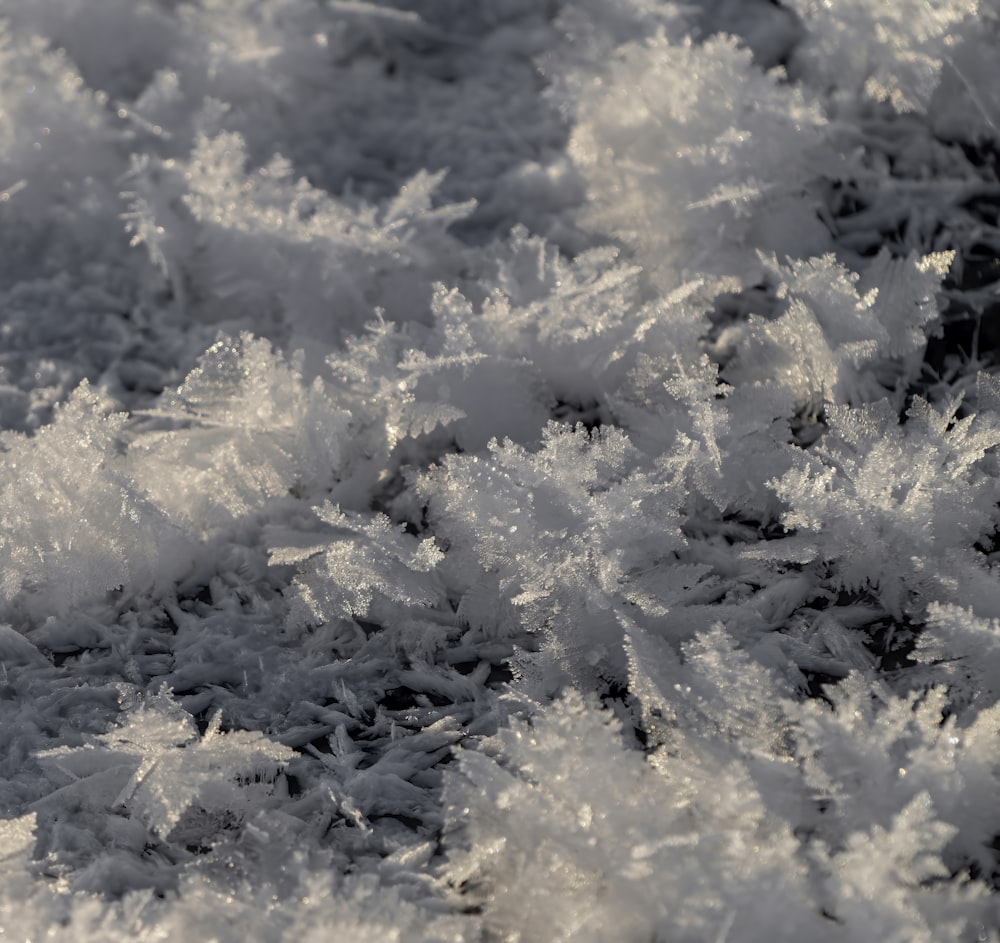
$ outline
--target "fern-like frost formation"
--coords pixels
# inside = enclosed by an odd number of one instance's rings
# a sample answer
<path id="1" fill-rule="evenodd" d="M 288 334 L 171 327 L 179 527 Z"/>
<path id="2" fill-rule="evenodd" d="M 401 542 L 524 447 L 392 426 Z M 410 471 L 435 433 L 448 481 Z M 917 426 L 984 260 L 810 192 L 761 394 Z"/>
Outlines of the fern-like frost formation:
<path id="1" fill-rule="evenodd" d="M 138 939 L 450 941 L 885 941 L 1000 940 L 1000 307 L 999 6 L 990 0 L 703 0 L 685 5 L 656 0 L 9 0 L 0 23 L 0 929 L 9 941 Z"/>

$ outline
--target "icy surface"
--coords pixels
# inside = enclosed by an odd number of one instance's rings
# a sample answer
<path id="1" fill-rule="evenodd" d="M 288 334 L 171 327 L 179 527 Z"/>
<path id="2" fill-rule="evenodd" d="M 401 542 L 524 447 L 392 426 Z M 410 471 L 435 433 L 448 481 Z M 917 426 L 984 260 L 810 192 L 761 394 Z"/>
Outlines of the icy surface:
<path id="1" fill-rule="evenodd" d="M 187 0 L 7 0 L 0 21 L 0 929 L 5 940 L 522 941 L 1000 941 L 1000 378 L 1000 73 L 1000 7 L 986 0 L 698 0 Z"/>

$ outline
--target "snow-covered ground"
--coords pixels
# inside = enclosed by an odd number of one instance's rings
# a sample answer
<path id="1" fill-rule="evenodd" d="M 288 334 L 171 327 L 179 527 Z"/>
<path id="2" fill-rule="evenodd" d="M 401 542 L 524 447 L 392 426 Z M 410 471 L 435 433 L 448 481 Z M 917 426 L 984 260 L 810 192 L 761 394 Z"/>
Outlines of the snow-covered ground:
<path id="1" fill-rule="evenodd" d="M 0 48 L 0 932 L 5 940 L 501 941 L 578 943 L 1000 940 L 1000 207 L 1000 4 L 986 0 L 211 0 L 1 0 Z"/>

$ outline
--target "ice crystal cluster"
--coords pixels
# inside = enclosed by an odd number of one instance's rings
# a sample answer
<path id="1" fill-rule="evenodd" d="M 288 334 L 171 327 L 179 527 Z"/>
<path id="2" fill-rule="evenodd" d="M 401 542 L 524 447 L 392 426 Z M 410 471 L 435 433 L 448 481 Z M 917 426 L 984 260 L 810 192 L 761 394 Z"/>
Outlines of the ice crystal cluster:
<path id="1" fill-rule="evenodd" d="M 1000 6 L 990 0 L 131 0 L 6 0 L 0 23 L 0 931 L 5 941 L 172 940 L 705 943 L 1000 941 Z"/>

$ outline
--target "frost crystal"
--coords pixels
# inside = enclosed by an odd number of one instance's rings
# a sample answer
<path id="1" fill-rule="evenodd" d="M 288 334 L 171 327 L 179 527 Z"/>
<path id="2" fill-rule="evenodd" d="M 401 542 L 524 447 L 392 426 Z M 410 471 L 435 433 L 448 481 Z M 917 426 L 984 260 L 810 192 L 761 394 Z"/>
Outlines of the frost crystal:
<path id="1" fill-rule="evenodd" d="M 254 792 L 266 795 L 279 770 L 295 755 L 288 748 L 249 731 L 221 732 L 217 714 L 200 737 L 192 718 L 165 695 L 157 695 L 134 712 L 120 728 L 101 736 L 89 751 L 56 750 L 41 754 L 43 759 L 56 763 L 62 771 L 72 767 L 75 760 L 83 758 L 91 768 L 102 759 L 108 765 L 123 764 L 135 769 L 112 805 L 123 806 L 142 820 L 155 834 L 166 836 L 194 804 L 208 813 L 220 816 L 230 812 L 242 819 L 252 807 Z"/>
<path id="2" fill-rule="evenodd" d="M 581 91 L 580 118 L 570 149 L 589 183 L 588 223 L 634 246 L 638 257 L 661 286 L 695 271 L 720 271 L 740 262 L 740 247 L 744 242 L 783 253 L 817 255 L 828 247 L 828 236 L 818 224 L 808 185 L 823 166 L 822 146 L 825 122 L 818 108 L 797 88 L 779 84 L 776 76 L 763 74 L 752 67 L 750 53 L 728 38 L 711 39 L 703 45 L 671 42 L 663 36 L 622 47 L 611 60 L 606 75 L 588 80 Z"/>
<path id="3" fill-rule="evenodd" d="M 46 595 L 41 605 L 59 612 L 86 598 L 127 585 L 140 588 L 179 575 L 178 562 L 162 551 L 175 539 L 175 530 L 128 476 L 120 444 L 125 415 L 112 412 L 113 402 L 84 383 L 57 413 L 55 420 L 34 438 L 8 433 L 3 441 L 4 461 L 0 500 L 3 535 L 0 544 L 3 567 L 2 594 L 9 601 L 23 588 Z"/>
<path id="4" fill-rule="evenodd" d="M 827 2 L 820 0 L 792 0 L 789 6 L 802 17 L 807 39 L 796 50 L 793 74 L 837 89 L 846 100 L 859 91 L 879 101 L 887 101 L 900 112 L 926 108 L 939 80 L 943 63 L 951 61 L 957 28 L 967 18 L 974 18 L 979 10 L 979 0 L 905 0 L 876 7 L 854 0 Z"/>
<path id="5" fill-rule="evenodd" d="M 288 362 L 265 341 L 245 334 L 238 340 L 222 339 L 208 350 L 177 392 L 164 397 L 150 416 L 157 424 L 133 442 L 128 456 L 131 473 L 145 484 L 152 499 L 173 517 L 203 529 L 240 517 L 265 502 L 294 490 L 328 486 L 346 458 L 343 452 L 349 414 L 333 405 L 319 380 L 309 386 L 303 380 L 300 363 Z M 179 463 L 184 473 L 175 474 Z"/>

